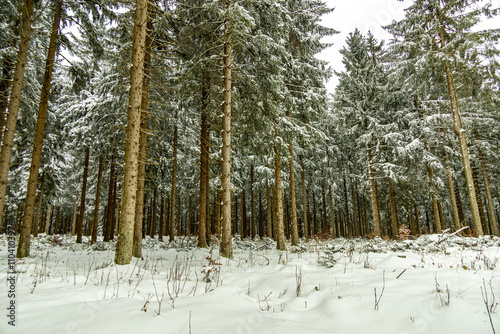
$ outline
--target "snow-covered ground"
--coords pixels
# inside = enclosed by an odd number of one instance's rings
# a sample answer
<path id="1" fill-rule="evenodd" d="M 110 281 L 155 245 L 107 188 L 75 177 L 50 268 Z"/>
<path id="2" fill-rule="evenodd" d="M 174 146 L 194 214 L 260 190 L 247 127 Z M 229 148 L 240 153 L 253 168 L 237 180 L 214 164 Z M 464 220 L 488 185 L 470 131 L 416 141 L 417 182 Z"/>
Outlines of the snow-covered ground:
<path id="1" fill-rule="evenodd" d="M 8 325 L 9 289 L 7 270 L 7 236 L 0 236 L 0 299 L 3 312 L 0 323 L 0 333 L 58 334 L 63 333 L 149 333 L 308 333 L 494 333 L 482 294 L 486 294 L 492 310 L 500 299 L 500 238 L 471 238 L 451 237 L 439 244 L 440 235 L 423 236 L 414 241 L 394 242 L 360 239 L 311 240 L 285 252 L 275 251 L 275 243 L 268 239 L 253 242 L 234 239 L 234 259 L 219 258 L 218 249 L 197 249 L 195 239 L 181 238 L 170 244 L 147 238 L 143 243 L 143 257 L 123 267 L 113 264 L 115 243 L 75 244 L 72 237 L 42 237 L 32 239 L 31 256 L 16 263 L 15 327 Z M 491 315 L 493 326 L 500 332 L 500 306 Z"/>

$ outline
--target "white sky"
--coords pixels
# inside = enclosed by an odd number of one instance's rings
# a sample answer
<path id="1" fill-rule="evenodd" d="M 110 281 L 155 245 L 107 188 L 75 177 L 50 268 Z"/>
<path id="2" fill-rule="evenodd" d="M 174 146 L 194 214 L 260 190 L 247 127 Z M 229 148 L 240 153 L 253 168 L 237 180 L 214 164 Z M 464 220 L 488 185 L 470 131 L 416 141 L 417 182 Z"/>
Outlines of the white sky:
<path id="1" fill-rule="evenodd" d="M 329 38 L 325 38 L 323 42 L 334 43 L 334 45 L 320 54 L 318 58 L 329 61 L 333 69 L 340 72 L 344 69 L 341 62 L 342 57 L 339 52 L 343 47 L 348 34 L 358 28 L 364 35 L 370 30 L 378 40 L 383 39 L 387 41 L 391 36 L 380 27 L 390 23 L 394 20 L 401 20 L 404 16 L 404 8 L 408 6 L 412 2 L 408 0 L 401 2 L 394 0 L 324 0 L 329 7 L 334 7 L 335 9 L 332 14 L 322 17 L 323 25 L 334 28 L 341 33 Z M 327 85 L 329 92 L 333 93 L 338 81 L 335 75 Z"/>
<path id="2" fill-rule="evenodd" d="M 353 32 L 356 27 L 365 35 L 370 30 L 378 40 L 384 39 L 387 43 L 391 35 L 381 28 L 394 20 L 401 20 L 404 16 L 404 9 L 412 4 L 412 0 L 405 0 L 402 2 L 395 0 L 324 0 L 329 7 L 336 9 L 329 15 L 322 17 L 323 25 L 334 28 L 341 33 L 329 38 L 325 38 L 323 42 L 334 43 L 332 47 L 319 54 L 318 58 L 329 61 L 333 69 L 341 72 L 344 68 L 341 62 L 342 58 L 339 52 L 345 44 L 345 40 L 350 32 Z M 492 28 L 499 28 L 500 24 L 493 19 L 484 21 L 476 27 L 481 29 Z M 336 76 L 333 76 L 327 86 L 329 92 L 333 93 L 338 82 Z M 495 9 L 500 7 L 500 0 L 489 0 Z M 483 5 L 489 1 L 483 1 Z"/>

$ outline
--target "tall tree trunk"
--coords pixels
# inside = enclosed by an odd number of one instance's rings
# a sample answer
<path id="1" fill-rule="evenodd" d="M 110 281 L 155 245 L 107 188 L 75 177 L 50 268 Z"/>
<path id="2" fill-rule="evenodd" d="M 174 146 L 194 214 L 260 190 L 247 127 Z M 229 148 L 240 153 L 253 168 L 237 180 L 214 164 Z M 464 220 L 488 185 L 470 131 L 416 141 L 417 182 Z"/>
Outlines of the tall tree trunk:
<path id="1" fill-rule="evenodd" d="M 326 206 L 326 193 L 324 183 L 322 185 L 322 209 L 323 213 L 322 226 L 320 232 L 320 234 L 323 234 L 327 225 L 327 221 Z"/>
<path id="2" fill-rule="evenodd" d="M 377 187 L 374 172 L 372 158 L 371 149 L 369 148 L 367 149 L 368 161 L 368 167 L 371 195 L 372 213 L 373 217 L 374 231 L 375 236 L 381 236 L 381 226 L 380 213 L 378 195 Z"/>
<path id="3" fill-rule="evenodd" d="M 459 104 L 453 77 L 450 61 L 446 59 L 445 64 L 446 75 L 448 86 L 448 90 L 450 98 L 454 127 L 454 131 L 458 138 L 461 152 L 467 188 L 475 232 L 476 237 L 477 236 L 483 235 L 483 230 L 481 224 L 480 215 L 476 195 L 473 178 L 470 161 L 466 135 L 466 132 L 463 125 L 459 108 Z M 444 29 L 441 25 L 440 29 L 441 47 L 446 48 L 446 40 L 444 34 Z"/>
<path id="4" fill-rule="evenodd" d="M 43 197 L 43 193 L 45 181 L 45 173 L 43 173 L 42 176 L 40 189 L 39 194 L 38 205 L 35 217 L 34 222 L 32 233 L 35 237 L 37 237 L 39 232 L 39 227 L 41 215 Z"/>
<path id="5" fill-rule="evenodd" d="M 252 164 L 251 169 L 250 185 L 251 201 L 251 236 L 252 240 L 254 240 L 256 235 L 255 224 L 255 219 L 254 215 L 255 205 L 254 192 L 253 188 L 254 180 L 254 168 Z"/>
<path id="6" fill-rule="evenodd" d="M 52 206 L 50 203 L 47 210 L 46 219 L 45 228 L 44 232 L 47 236 L 49 233 L 51 221 L 52 207 Z"/>
<path id="7" fill-rule="evenodd" d="M 281 159 L 279 155 L 279 151 L 277 149 L 275 153 L 276 154 L 275 161 L 275 172 L 276 194 L 276 213 L 277 217 L 276 226 L 277 232 L 276 236 L 277 242 L 277 250 L 286 250 L 283 221 L 283 206 L 282 191 L 281 168 Z M 277 136 L 277 129 L 276 134 Z"/>
<path id="8" fill-rule="evenodd" d="M 88 171 L 90 151 L 89 147 L 86 148 L 85 159 L 83 177 L 82 186 L 82 190 L 80 200 L 80 215 L 77 224 L 77 228 L 76 230 L 77 234 L 77 238 L 76 242 L 81 244 L 82 240 L 82 232 L 84 216 L 85 208 L 86 189 L 87 185 Z"/>
<path id="9" fill-rule="evenodd" d="M 349 207 L 348 202 L 348 198 L 347 185 L 346 178 L 345 175 L 343 179 L 344 191 L 345 207 L 345 211 L 347 230 L 347 234 L 350 238 L 352 236 L 350 220 Z"/>
<path id="10" fill-rule="evenodd" d="M 231 110 L 232 104 L 231 100 L 232 72 L 233 61 L 232 54 L 232 26 L 227 18 L 224 23 L 225 27 L 225 34 L 223 64 L 223 110 L 222 124 L 221 175 L 222 197 L 222 220 L 221 224 L 222 234 L 222 238 L 220 248 L 220 254 L 225 257 L 232 258 L 233 254 L 231 231 L 231 200 L 230 177 L 231 170 L 230 166 L 231 160 L 230 154 L 231 148 Z M 225 1 L 226 9 L 230 6 L 232 1 Z"/>
<path id="11" fill-rule="evenodd" d="M 57 46 L 57 40 L 62 7 L 62 0 L 57 0 L 55 4 L 54 16 L 49 43 L 48 54 L 46 60 L 45 70 L 41 93 L 33 147 L 30 170 L 27 187 L 27 193 L 25 201 L 23 220 L 22 224 L 20 237 L 17 250 L 17 257 L 22 258 L 29 255 L 30 241 L 30 235 L 32 227 L 36 198 L 36 194 L 43 142 L 44 130 L 46 121 L 52 76 L 54 64 L 55 54 Z"/>
<path id="12" fill-rule="evenodd" d="M 494 208 L 493 200 L 490 189 L 484 157 L 482 151 L 480 147 L 478 147 L 479 156 L 485 189 L 488 207 L 488 212 L 489 220 L 491 227 L 491 233 L 496 236 L 500 236 L 500 232 L 499 231 Z M 476 129 L 476 139 L 479 139 L 479 134 Z"/>
<path id="13" fill-rule="evenodd" d="M 351 179 L 351 194 L 353 209 L 352 208 L 353 214 L 353 218 L 354 232 L 355 236 L 359 236 L 360 235 L 359 228 L 359 224 L 357 211 L 356 198 L 356 194 L 355 185 L 353 181 Z"/>
<path id="14" fill-rule="evenodd" d="M 416 236 L 417 232 L 415 224 L 415 222 L 413 214 L 413 209 L 412 205 L 409 205 L 408 207 L 409 225 L 410 223 L 411 234 L 414 236 Z"/>
<path id="15" fill-rule="evenodd" d="M 134 218 L 134 228 L 132 252 L 132 257 L 140 258 L 142 254 L 142 238 L 143 232 L 142 228 L 145 191 L 147 150 L 148 132 L 147 120 L 148 116 L 149 89 L 150 83 L 151 53 L 153 26 L 152 18 L 148 17 L 147 21 L 145 41 L 144 68 L 144 72 L 142 82 L 142 93 L 141 106 L 140 127 L 139 150 L 138 172 L 135 209 Z"/>
<path id="16" fill-rule="evenodd" d="M 20 26 L 20 39 L 17 57 L 17 61 L 15 65 L 10 97 L 7 112 L 7 116 L 5 124 L 5 129 L 3 133 L 3 140 L 0 155 L 0 222 L 2 219 L 8 182 L 8 176 L 12 151 L 14 143 L 15 132 L 22 90 L 24 75 L 27 59 L 32 28 L 32 20 L 34 0 L 25 0 L 21 7 L 22 15 Z M 20 248 L 25 248 L 26 242 L 18 243 L 24 245 Z"/>
<path id="17" fill-rule="evenodd" d="M 100 197 L 101 190 L 102 176 L 104 160 L 102 153 L 99 160 L 98 175 L 98 177 L 96 191 L 95 205 L 94 210 L 94 214 L 92 226 L 92 237 L 91 242 L 94 243 L 97 241 L 97 235 L 98 219 L 99 215 Z"/>
<path id="18" fill-rule="evenodd" d="M 207 247 L 206 229 L 207 217 L 207 194 L 209 186 L 207 182 L 208 178 L 207 176 L 208 172 L 209 146 L 208 118 L 207 109 L 209 93 L 206 80 L 204 77 L 201 94 L 201 123 L 200 146 L 200 181 L 199 204 L 198 240 L 198 247 Z"/>
<path id="19" fill-rule="evenodd" d="M 271 199 L 270 188 L 268 183 L 266 179 L 266 204 L 267 224 L 267 235 L 268 239 L 273 237 L 272 226 L 272 203 Z"/>
<path id="20" fill-rule="evenodd" d="M 421 234 L 421 229 L 419 215 L 417 203 L 414 204 L 415 214 L 415 218 L 416 230 L 416 234 Z"/>
<path id="21" fill-rule="evenodd" d="M 398 237 L 398 232 L 397 211 L 395 199 L 394 192 L 391 179 L 387 176 L 388 187 L 389 197 L 391 216 L 391 223 L 392 235 L 393 239 L 397 239 Z"/>
<path id="22" fill-rule="evenodd" d="M 150 234 L 150 238 L 154 238 L 156 233 L 156 229 L 157 209 L 157 201 L 156 203 L 157 197 L 157 188 L 155 187 L 153 194 L 152 211 L 151 209 L 152 214 L 151 223 Z"/>
<path id="23" fill-rule="evenodd" d="M 477 168 L 474 161 L 471 161 L 471 169 L 473 177 L 474 184 L 475 190 L 478 209 L 480 217 L 480 220 L 482 231 L 487 234 L 488 232 L 486 217 L 484 213 L 484 209 L 480 188 Z"/>
<path id="24" fill-rule="evenodd" d="M 177 124 L 178 120 L 178 113 L 176 109 L 175 118 L 174 134 L 173 143 L 173 152 L 172 175 L 171 197 L 170 226 L 169 241 L 172 242 L 175 240 L 175 220 L 176 214 L 175 216 L 176 210 L 176 185 L 177 163 L 177 157 L 178 135 L 178 128 Z M 180 232 L 180 225 L 178 225 L 178 232 Z M 180 212 L 177 214 L 180 215 Z"/>
<path id="25" fill-rule="evenodd" d="M 313 233 L 316 237 L 318 234 L 318 230 L 317 213 L 316 202 L 314 190 L 313 193 Z"/>
<path id="26" fill-rule="evenodd" d="M 452 177 L 451 168 L 448 163 L 447 170 L 447 176 L 448 188 L 450 196 L 450 201 L 451 203 L 454 222 L 454 225 L 455 231 L 458 231 L 461 227 L 458 209 L 457 203 L 456 201 Z"/>
<path id="27" fill-rule="evenodd" d="M 438 203 L 439 199 L 438 194 L 437 195 L 438 190 L 433 178 L 433 172 L 431 167 L 428 162 L 427 164 L 426 162 L 426 166 L 429 177 L 429 186 L 431 191 L 432 203 L 434 222 L 434 233 L 442 233 L 442 223 L 440 219 L 439 212 Z"/>
<path id="28" fill-rule="evenodd" d="M 330 231 L 334 238 L 336 235 L 335 216 L 334 209 L 332 192 L 331 188 L 331 184 L 329 187 L 329 205 L 330 211 L 331 225 L 332 227 Z"/>
<path id="29" fill-rule="evenodd" d="M 78 190 L 75 194 L 75 199 L 73 216 L 72 223 L 71 235 L 74 236 L 76 233 L 76 227 L 78 219 L 78 198 L 79 200 L 78 194 Z"/>
<path id="30" fill-rule="evenodd" d="M 110 164 L 109 178 L 108 197 L 106 214 L 104 230 L 103 232 L 104 236 L 104 241 L 106 242 L 110 240 L 111 228 L 113 221 L 113 214 L 114 192 L 113 194 L 114 186 L 115 171 L 114 160 L 115 154 L 113 151 Z"/>
<path id="31" fill-rule="evenodd" d="M 292 246 L 298 246 L 299 242 L 298 228 L 297 217 L 297 208 L 296 187 L 295 183 L 294 160 L 294 152 L 292 144 L 292 140 L 291 139 L 288 146 L 290 155 L 289 169 L 290 169 L 290 187 L 291 221 L 291 242 Z"/>
<path id="32" fill-rule="evenodd" d="M 302 198 L 303 216 L 304 232 L 304 236 L 309 239 L 309 233 L 307 211 L 307 204 L 306 193 L 305 178 L 304 165 L 302 164 L 301 180 L 302 182 Z"/>
<path id="33" fill-rule="evenodd" d="M 160 209 L 159 232 L 159 241 L 163 241 L 164 229 L 164 222 L 165 206 L 165 202 L 162 198 L 161 200 Z"/>
<path id="34" fill-rule="evenodd" d="M 118 239 L 115 256 L 115 263 L 121 265 L 130 263 L 132 256 L 135 219 L 135 208 L 138 173 L 139 150 L 142 89 L 144 70 L 145 47 L 147 20 L 147 12 L 148 0 L 136 0 L 135 22 L 132 55 L 132 65 L 130 75 L 130 84 L 127 125 L 126 132 L 124 175 L 122 190 L 122 199 Z"/>

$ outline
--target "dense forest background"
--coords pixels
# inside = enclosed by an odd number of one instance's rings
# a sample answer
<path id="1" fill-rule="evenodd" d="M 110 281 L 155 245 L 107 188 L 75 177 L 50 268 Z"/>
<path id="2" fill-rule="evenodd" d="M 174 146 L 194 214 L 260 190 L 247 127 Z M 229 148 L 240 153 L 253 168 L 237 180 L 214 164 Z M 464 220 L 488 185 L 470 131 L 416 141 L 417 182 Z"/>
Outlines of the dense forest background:
<path id="1" fill-rule="evenodd" d="M 394 36 L 387 44 L 357 30 L 350 34 L 342 53 L 345 70 L 339 72 L 314 56 L 329 46 L 321 39 L 337 32 L 320 24 L 321 16 L 333 10 L 322 1 L 267 0 L 149 1 L 4 0 L 0 9 L 0 93 L 2 140 L 0 163 L 0 206 L 3 210 L 2 232 L 10 222 L 21 235 L 18 257 L 29 255 L 29 235 L 74 233 L 79 243 L 85 235 L 109 241 L 118 237 L 123 205 L 134 203 L 134 256 L 140 256 L 140 240 L 147 235 L 154 237 L 198 235 L 200 247 L 216 240 L 224 230 L 243 238 L 270 237 L 278 240 L 278 247 L 285 247 L 285 238 L 295 245 L 301 237 L 397 236 L 403 224 L 415 235 L 467 228 L 463 233 L 499 235 L 500 115 L 498 29 L 478 30 L 475 25 L 498 14 L 488 1 L 413 1 L 404 19 L 385 27 Z M 137 140 L 137 179 L 133 194 L 123 195 L 125 162 L 132 91 L 137 89 L 142 112 Z M 143 30 L 140 87 L 132 84 L 139 27 Z M 340 78 L 334 94 L 328 94 L 324 83 L 334 74 Z M 230 165 L 230 187 L 224 181 L 224 161 Z M 145 10 L 147 18 L 141 22 L 135 8 Z M 230 132 L 230 143 L 223 141 Z"/>

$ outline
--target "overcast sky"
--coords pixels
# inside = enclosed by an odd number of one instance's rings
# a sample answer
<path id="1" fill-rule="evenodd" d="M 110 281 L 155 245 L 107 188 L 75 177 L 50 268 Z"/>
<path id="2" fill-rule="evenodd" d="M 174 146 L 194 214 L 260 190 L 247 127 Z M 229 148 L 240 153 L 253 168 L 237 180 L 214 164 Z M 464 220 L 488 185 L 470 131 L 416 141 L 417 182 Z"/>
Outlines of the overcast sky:
<path id="1" fill-rule="evenodd" d="M 327 5 L 335 9 L 332 13 L 326 16 L 322 17 L 323 25 L 334 28 L 341 33 L 329 38 L 325 38 L 324 41 L 330 43 L 334 43 L 334 45 L 320 54 L 318 58 L 329 61 L 333 69 L 339 71 L 343 71 L 342 57 L 338 51 L 343 48 L 348 34 L 358 28 L 364 35 L 370 30 L 378 40 L 383 39 L 387 41 L 391 36 L 380 27 L 390 23 L 394 20 L 401 20 L 404 16 L 404 8 L 408 6 L 412 2 L 408 0 L 401 2 L 394 0 L 326 0 Z M 327 85 L 329 92 L 333 93 L 338 81 L 335 75 Z"/>
<path id="2" fill-rule="evenodd" d="M 384 39 L 387 42 L 392 36 L 381 28 L 394 20 L 401 20 L 404 16 L 404 9 L 412 4 L 412 0 L 405 0 L 402 2 L 395 0 L 324 0 L 329 7 L 336 9 L 330 14 L 322 17 L 323 25 L 333 28 L 341 32 L 333 37 L 323 39 L 326 42 L 335 44 L 317 56 L 319 58 L 329 61 L 333 69 L 340 72 L 344 69 L 341 62 L 342 58 L 339 52 L 345 44 L 345 40 L 350 32 L 353 32 L 356 27 L 365 35 L 370 30 L 378 40 Z M 478 29 L 499 28 L 500 24 L 496 18 L 491 20 L 485 20 L 477 26 Z M 338 81 L 335 75 L 327 85 L 329 92 L 333 93 Z M 500 8 L 500 0 L 490 0 L 494 8 Z M 484 5 L 488 1 L 484 1 L 480 4 Z"/>

